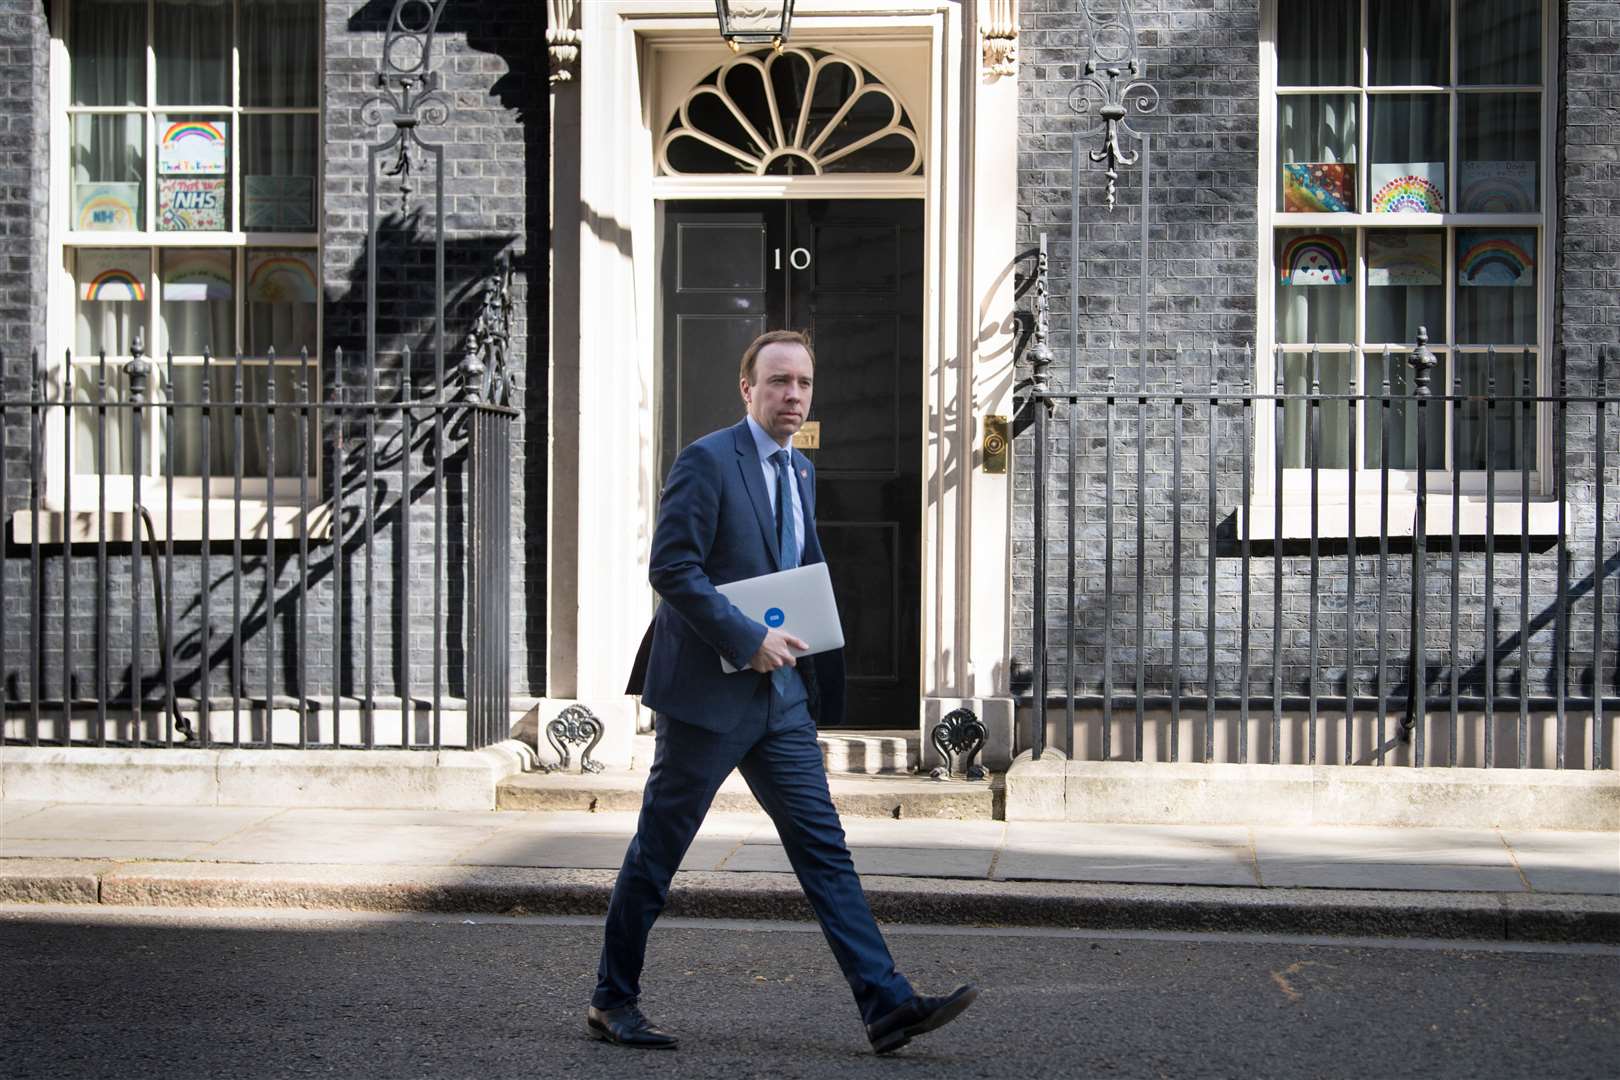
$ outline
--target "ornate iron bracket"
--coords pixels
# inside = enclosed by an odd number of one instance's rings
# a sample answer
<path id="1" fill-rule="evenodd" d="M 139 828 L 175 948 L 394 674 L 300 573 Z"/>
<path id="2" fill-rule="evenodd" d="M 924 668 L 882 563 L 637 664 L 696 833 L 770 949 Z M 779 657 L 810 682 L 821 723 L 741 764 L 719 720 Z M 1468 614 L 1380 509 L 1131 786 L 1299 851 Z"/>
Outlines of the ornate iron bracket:
<path id="1" fill-rule="evenodd" d="M 510 403 L 513 391 L 507 361 L 511 342 L 514 307 L 512 296 L 512 268 L 510 258 L 504 252 L 498 259 L 494 273 L 485 281 L 480 310 L 469 333 L 467 353 L 461 367 L 467 394 L 470 400 L 484 399 L 493 404 L 505 405 Z"/>
<path id="2" fill-rule="evenodd" d="M 1093 96 L 1098 102 L 1097 113 L 1102 122 L 1101 144 L 1088 155 L 1093 162 L 1106 165 L 1108 209 L 1114 209 L 1119 167 L 1135 165 L 1140 155 L 1122 145 L 1121 136 L 1140 142 L 1142 135 L 1126 122 L 1133 104 L 1138 115 L 1156 112 L 1160 102 L 1158 90 L 1140 77 L 1142 66 L 1138 53 L 1137 36 L 1130 0 L 1120 0 L 1117 10 L 1097 14 L 1092 1 L 1083 5 L 1092 48 L 1081 78 L 1068 95 L 1069 108 L 1078 113 L 1089 114 Z"/>
<path id="3" fill-rule="evenodd" d="M 439 92 L 439 74 L 433 70 L 433 42 L 438 22 L 448 0 L 395 0 L 376 80 L 382 94 L 367 101 L 361 108 L 362 121 L 373 127 L 392 122 L 395 136 L 378 149 L 395 152 L 392 164 L 384 169 L 384 175 L 399 178 L 400 213 L 408 213 L 416 152 L 428 148 L 417 133 L 418 126 L 443 124 L 449 117 L 449 103 Z"/>
<path id="4" fill-rule="evenodd" d="M 546 728 L 546 739 L 558 756 L 558 765 L 546 767 L 545 771 L 562 771 L 570 768 L 571 760 L 569 744 L 586 744 L 580 754 L 580 773 L 600 773 L 606 767 L 589 756 L 603 738 L 604 726 L 584 704 L 574 704 L 565 708 Z"/>
<path id="5" fill-rule="evenodd" d="M 944 763 L 931 771 L 932 779 L 964 778 L 970 781 L 979 781 L 988 778 L 987 769 L 973 761 L 985 744 L 987 733 L 983 723 L 972 710 L 964 707 L 949 712 L 930 731 L 930 741 Z M 952 768 L 953 756 L 957 767 Z"/>
<path id="6" fill-rule="evenodd" d="M 1050 342 L 1049 260 L 1047 235 L 1042 232 L 1037 260 L 1033 307 L 1034 321 L 1033 339 L 1028 354 L 1031 367 L 1030 392 L 1037 395 L 1049 390 L 1049 370 L 1054 358 Z M 1049 412 L 1053 411 L 1054 403 L 1048 399 L 1045 403 Z"/>

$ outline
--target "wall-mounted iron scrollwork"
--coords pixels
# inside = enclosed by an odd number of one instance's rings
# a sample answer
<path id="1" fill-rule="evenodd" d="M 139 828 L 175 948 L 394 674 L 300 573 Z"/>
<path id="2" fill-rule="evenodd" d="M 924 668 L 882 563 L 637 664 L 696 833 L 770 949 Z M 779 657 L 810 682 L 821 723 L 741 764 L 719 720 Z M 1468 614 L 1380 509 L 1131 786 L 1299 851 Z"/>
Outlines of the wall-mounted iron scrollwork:
<path id="1" fill-rule="evenodd" d="M 1140 143 L 1142 135 L 1126 121 L 1133 108 L 1136 115 L 1155 113 L 1161 98 L 1156 88 L 1141 78 L 1142 63 L 1138 54 L 1138 40 L 1130 0 L 1119 0 L 1117 7 L 1090 0 L 1082 6 L 1088 25 L 1091 50 L 1082 75 L 1067 97 L 1071 110 L 1085 115 L 1091 111 L 1092 99 L 1097 100 L 1097 114 L 1102 122 L 1100 145 L 1088 153 L 1093 162 L 1106 164 L 1106 200 L 1111 211 L 1115 204 L 1119 166 L 1135 165 L 1139 155 L 1122 144 L 1122 136 Z"/>
<path id="2" fill-rule="evenodd" d="M 508 364 L 514 308 L 512 293 L 513 272 L 510 257 L 504 252 L 498 259 L 494 272 L 485 280 L 479 312 L 470 330 L 462 369 L 467 395 L 471 400 L 485 400 L 492 404 L 510 405 L 513 392 Z"/>
<path id="3" fill-rule="evenodd" d="M 940 780 L 952 777 L 960 777 L 971 781 L 984 780 L 988 774 L 986 769 L 973 761 L 985 744 L 987 732 L 983 723 L 972 710 L 964 707 L 948 712 L 930 731 L 930 741 L 943 763 L 930 772 L 933 779 Z"/>
<path id="4" fill-rule="evenodd" d="M 378 156 L 392 152 L 394 161 L 383 170 L 386 176 L 398 178 L 401 213 L 408 212 L 418 151 L 428 153 L 442 161 L 442 152 L 424 142 L 417 133 L 418 126 L 443 124 L 449 117 L 450 103 L 439 93 L 440 77 L 433 67 L 433 43 L 437 25 L 448 0 L 396 0 L 389 22 L 377 78 L 381 94 L 362 105 L 362 121 L 373 128 L 390 122 L 395 128 L 393 137 L 373 150 Z"/>
<path id="5" fill-rule="evenodd" d="M 600 773 L 606 766 L 591 758 L 591 754 L 602 739 L 604 731 L 603 725 L 585 705 L 574 704 L 567 707 L 545 727 L 547 741 L 558 756 L 558 765 L 547 767 L 547 771 L 559 771 L 568 769 L 571 763 L 570 745 L 584 745 L 580 755 L 580 768 L 582 773 Z"/>
<path id="6" fill-rule="evenodd" d="M 1049 388 L 1049 372 L 1054 356 L 1050 343 L 1049 258 L 1047 233 L 1040 234 L 1035 278 L 1033 308 L 1034 325 L 1031 343 L 1027 353 L 1031 367 L 1030 390 L 1033 394 L 1044 394 Z M 1053 402 L 1047 399 L 1046 406 L 1049 411 L 1053 408 Z"/>

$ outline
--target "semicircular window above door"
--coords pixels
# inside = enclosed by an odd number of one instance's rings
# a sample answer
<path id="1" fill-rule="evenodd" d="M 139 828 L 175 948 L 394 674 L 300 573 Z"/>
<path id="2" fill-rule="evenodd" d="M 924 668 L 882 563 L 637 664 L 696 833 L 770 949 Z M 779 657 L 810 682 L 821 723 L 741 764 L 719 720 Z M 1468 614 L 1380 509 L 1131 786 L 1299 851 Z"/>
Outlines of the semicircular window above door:
<path id="1" fill-rule="evenodd" d="M 766 49 L 738 56 L 711 72 L 686 94 L 657 147 L 658 167 L 661 175 L 715 174 L 773 176 L 802 176 L 842 173 L 910 175 L 920 171 L 923 150 L 914 126 L 896 94 L 856 61 L 824 50 L 795 47 L 776 52 Z"/>

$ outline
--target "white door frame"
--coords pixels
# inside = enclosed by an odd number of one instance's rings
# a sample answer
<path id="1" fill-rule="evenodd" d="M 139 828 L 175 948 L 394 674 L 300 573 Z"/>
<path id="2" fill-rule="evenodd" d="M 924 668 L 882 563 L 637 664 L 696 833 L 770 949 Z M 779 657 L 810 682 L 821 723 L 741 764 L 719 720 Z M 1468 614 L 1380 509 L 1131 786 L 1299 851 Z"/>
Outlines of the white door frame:
<path id="1" fill-rule="evenodd" d="M 553 396 L 548 636 L 575 645 L 549 657 L 551 696 L 587 702 L 609 729 L 596 756 L 607 762 L 627 760 L 637 705 L 623 694 L 625 677 L 655 602 L 647 580 L 647 553 L 656 511 L 656 200 L 661 197 L 895 197 L 923 197 L 925 218 L 924 434 L 920 717 L 895 717 L 895 728 L 920 725 L 963 702 L 975 708 L 993 730 L 986 763 L 996 766 L 1012 744 L 1009 686 L 1011 476 L 982 473 L 977 449 L 984 415 L 1011 415 L 1016 144 L 1016 80 L 981 70 L 975 7 L 937 0 L 891 3 L 874 0 L 799 0 L 791 44 L 828 47 L 860 59 L 902 95 L 926 151 L 922 181 L 851 176 L 811 186 L 785 178 L 654 178 L 654 137 L 668 114 L 657 77 L 665 64 L 702 75 L 728 59 L 707 0 L 596 0 L 581 6 L 577 217 L 559 202 L 556 229 L 578 228 L 578 267 L 553 265 L 555 296 L 578 304 L 577 337 L 553 338 Z M 926 58 L 927 71 L 886 73 L 870 53 Z"/>

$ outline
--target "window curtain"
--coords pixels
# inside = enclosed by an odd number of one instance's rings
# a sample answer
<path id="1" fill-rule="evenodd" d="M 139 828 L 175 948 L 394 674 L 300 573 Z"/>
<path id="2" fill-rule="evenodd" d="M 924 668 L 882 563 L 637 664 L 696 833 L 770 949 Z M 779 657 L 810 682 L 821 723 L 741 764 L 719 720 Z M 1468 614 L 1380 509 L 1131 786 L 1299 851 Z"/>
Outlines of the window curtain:
<path id="1" fill-rule="evenodd" d="M 145 46 L 147 35 L 147 0 L 80 0 L 73 6 L 69 45 L 72 62 L 72 100 L 76 106 L 128 106 L 145 104 Z"/>
<path id="2" fill-rule="evenodd" d="M 312 107 L 317 105 L 321 54 L 319 28 L 320 5 L 310 0 L 242 0 L 240 11 L 241 22 L 242 104 L 255 107 Z"/>
<path id="3" fill-rule="evenodd" d="M 97 449 L 102 430 L 94 406 L 101 400 L 99 385 L 99 364 L 75 364 L 75 382 L 73 396 L 75 402 L 93 407 L 75 410 L 75 434 L 73 450 L 73 473 L 93 476 L 98 470 Z M 106 457 L 99 463 L 107 474 L 129 474 L 133 463 L 133 426 L 125 408 L 109 408 L 105 413 Z M 127 384 L 122 365 L 108 361 L 106 399 L 109 403 L 127 400 Z"/>
<path id="4" fill-rule="evenodd" d="M 157 82 L 157 104 L 164 105 L 230 105 L 230 89 L 232 14 L 230 0 L 157 0 L 154 13 L 154 48 Z"/>
<path id="5" fill-rule="evenodd" d="M 236 364 L 227 362 L 212 366 L 209 372 L 210 399 L 216 405 L 210 412 L 208 445 L 203 446 L 201 408 L 191 407 L 176 410 L 173 468 L 177 476 L 201 476 L 203 453 L 209 453 L 209 473 L 215 481 L 231 481 L 236 467 L 236 455 L 240 451 L 244 478 L 262 478 L 268 475 L 267 439 L 270 431 L 268 410 L 251 404 L 265 402 L 271 369 L 263 365 L 244 365 L 242 371 L 243 401 L 251 403 L 242 413 L 242 439 L 239 447 L 236 436 L 234 409 L 218 405 L 235 401 Z M 275 474 L 279 477 L 295 477 L 298 473 L 297 409 L 291 404 L 301 401 L 301 373 L 298 365 L 277 365 L 274 370 L 277 407 L 275 419 Z M 180 401 L 199 402 L 202 395 L 203 371 L 199 365 L 176 366 L 174 373 L 175 398 Z M 315 459 L 313 448 L 305 452 L 304 468 L 312 473 Z M 317 422 L 313 413 L 309 423 L 312 444 Z M 318 396 L 318 388 L 311 386 L 311 398 Z"/>
<path id="6" fill-rule="evenodd" d="M 1359 5 L 1352 0 L 1294 0 L 1281 6 L 1278 31 L 1278 83 L 1284 86 L 1352 86 L 1360 83 L 1356 60 L 1359 37 Z"/>

